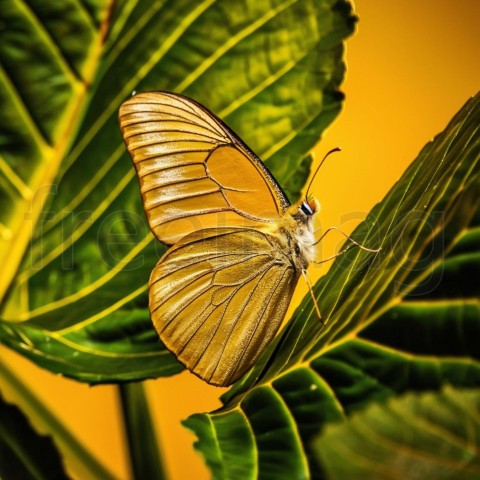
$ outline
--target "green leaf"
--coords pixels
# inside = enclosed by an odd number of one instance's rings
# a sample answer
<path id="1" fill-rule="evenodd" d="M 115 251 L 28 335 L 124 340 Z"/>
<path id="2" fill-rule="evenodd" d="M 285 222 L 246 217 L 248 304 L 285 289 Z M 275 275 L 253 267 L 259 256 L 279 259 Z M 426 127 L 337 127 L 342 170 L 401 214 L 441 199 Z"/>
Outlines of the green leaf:
<path id="1" fill-rule="evenodd" d="M 6 403 L 0 394 L 0 478 L 8 479 L 12 478 L 33 479 L 65 479 L 69 478 L 65 473 L 61 457 L 51 438 L 40 435 L 32 428 L 28 421 L 18 408 L 13 405 Z"/>
<path id="2" fill-rule="evenodd" d="M 159 342 L 150 322 L 147 305 L 147 279 L 165 248 L 149 232 L 140 200 L 138 182 L 119 133 L 116 114 L 121 103 L 134 90 L 171 90 L 189 95 L 221 116 L 267 163 L 293 200 L 308 175 L 306 154 L 339 111 L 343 97 L 338 89 L 344 73 L 342 40 L 353 31 L 355 19 L 346 0 L 246 0 L 235 2 L 224 0 L 141 2 L 132 1 L 64 2 L 60 5 L 32 0 L 22 3 L 14 2 L 1 10 L 0 72 L 2 107 L 0 114 L 0 263 L 3 267 L 0 283 L 1 312 L 0 340 L 48 369 L 89 382 L 132 380 L 172 374 L 183 368 Z"/>
<path id="3" fill-rule="evenodd" d="M 403 397 L 393 399 L 381 405 L 372 405 L 363 411 L 353 415 L 345 423 L 327 426 L 321 437 L 315 442 L 315 449 L 325 467 L 328 478 L 335 479 L 358 478 L 368 478 L 372 480 L 399 478 L 404 479 L 445 478 L 478 479 L 480 475 L 480 391 L 445 388 L 441 393 L 409 394 Z"/>
<path id="4" fill-rule="evenodd" d="M 139 382 L 134 383 L 125 383 L 118 386 L 119 390 L 123 416 L 129 448 L 131 467 L 134 479 L 150 479 L 162 480 L 167 478 L 162 464 L 153 422 L 151 417 L 147 399 L 145 392 L 144 385 Z"/>
<path id="5" fill-rule="evenodd" d="M 428 144 L 383 201 L 376 206 L 352 236 L 367 247 L 382 249 L 377 255 L 356 249 L 337 259 L 328 273 L 314 288 L 326 324 L 323 328 L 308 297 L 303 301 L 286 327 L 245 378 L 224 395 L 225 407 L 213 413 L 194 415 L 184 423 L 200 437 L 195 447 L 202 453 L 217 479 L 274 478 L 323 478 L 323 468 L 311 448 L 311 441 L 326 424 L 341 421 L 369 404 L 385 401 L 400 394 L 440 389 L 446 382 L 461 388 L 480 385 L 480 351 L 477 346 L 480 335 L 480 241 L 480 94 L 465 104 L 443 132 Z M 231 465 L 243 464 L 244 458 L 255 459 L 240 476 Z M 242 447 L 238 439 L 247 433 L 253 438 Z M 217 439 L 213 445 L 208 438 Z"/>
<path id="6" fill-rule="evenodd" d="M 0 383 L 1 389 L 17 405 L 25 415 L 35 423 L 35 427 L 50 434 L 67 461 L 69 466 L 82 478 L 100 478 L 106 480 L 113 480 L 113 476 L 76 438 L 57 418 L 54 413 L 46 407 L 24 382 L 19 379 L 0 358 Z M 1 438 L 8 444 L 5 451 L 14 450 L 13 455 L 18 455 L 18 459 L 27 469 L 30 465 L 34 470 L 35 451 L 27 453 L 27 449 L 37 450 L 34 438 L 31 443 L 27 438 L 23 438 L 23 434 L 27 435 L 20 422 L 15 421 L 16 425 L 13 433 L 3 429 L 2 425 L 9 425 L 8 410 L 0 415 L 0 475 L 4 465 L 7 472 L 22 466 L 7 464 L 8 453 L 3 457 Z M 48 451 L 45 443 L 44 447 L 37 446 L 46 455 L 40 465 L 47 465 L 49 458 L 54 468 L 58 454 L 54 451 Z M 19 475 L 1 476 L 1 478 L 25 478 Z M 44 477 L 47 478 L 57 478 L 54 474 Z M 32 457 L 31 466 L 28 460 Z M 13 419 L 16 414 L 12 413 Z M 18 431 L 20 436 L 16 436 Z"/>

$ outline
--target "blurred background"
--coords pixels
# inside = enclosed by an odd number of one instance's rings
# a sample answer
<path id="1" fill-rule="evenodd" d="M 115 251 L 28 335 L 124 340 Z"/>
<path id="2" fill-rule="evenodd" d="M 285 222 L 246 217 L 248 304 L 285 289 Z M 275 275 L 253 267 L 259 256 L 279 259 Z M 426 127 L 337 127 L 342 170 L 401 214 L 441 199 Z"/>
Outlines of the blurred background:
<path id="1" fill-rule="evenodd" d="M 427 141 L 443 129 L 468 98 L 477 92 L 480 85 L 480 65 L 479 46 L 480 2 L 461 0 L 381 2 L 370 0 L 361 0 L 354 6 L 360 19 L 355 36 L 347 40 L 346 60 L 348 68 L 343 90 L 346 96 L 343 112 L 326 132 L 315 151 L 317 163 L 332 147 L 342 146 L 342 152 L 334 155 L 324 164 L 311 189 L 322 205 L 318 227 L 338 226 L 349 234 L 373 206 L 380 201 Z M 112 472 L 118 479 L 129 479 L 129 473 L 116 388 L 111 386 L 90 387 L 52 374 L 37 367 L 18 355 L 0 346 L 0 355 L 20 377 L 61 420 Z M 165 463 L 171 480 L 208 479 L 209 474 L 200 457 L 195 454 L 192 447 L 194 437 L 180 425 L 180 421 L 193 413 L 212 410 L 221 406 L 218 398 L 223 390 L 209 385 L 185 371 L 182 375 L 145 382 Z M 321 245 L 321 256 L 326 257 L 335 253 L 343 242 L 341 235 L 333 233 Z M 292 310 L 308 290 L 301 281 L 292 304 Z M 328 269 L 328 265 L 309 269 L 314 281 Z"/>

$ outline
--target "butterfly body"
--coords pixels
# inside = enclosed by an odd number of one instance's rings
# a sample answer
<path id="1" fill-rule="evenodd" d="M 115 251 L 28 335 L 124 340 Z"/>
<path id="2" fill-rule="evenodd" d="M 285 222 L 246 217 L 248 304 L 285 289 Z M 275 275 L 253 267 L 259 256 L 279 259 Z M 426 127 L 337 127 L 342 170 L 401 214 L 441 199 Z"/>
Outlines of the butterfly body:
<path id="1" fill-rule="evenodd" d="M 306 270 L 311 262 L 315 260 L 316 248 L 316 243 L 313 226 L 313 216 L 319 211 L 319 205 L 317 200 L 313 198 L 308 198 L 297 203 L 288 208 L 286 212 L 282 217 L 280 223 L 280 232 L 289 239 L 289 247 L 291 251 L 291 256 L 295 263 L 296 268 L 299 273 Z"/>
<path id="2" fill-rule="evenodd" d="M 183 96 L 165 92 L 154 92 L 137 95 L 125 101 L 120 110 L 119 116 L 122 133 L 138 174 L 144 207 L 152 232 L 162 241 L 171 246 L 159 261 L 150 277 L 149 306 L 152 321 L 162 341 L 188 369 L 210 383 L 223 386 L 233 383 L 249 370 L 274 337 L 282 322 L 300 275 L 315 258 L 315 242 L 312 220 L 319 207 L 316 199 L 309 198 L 292 205 L 265 166 L 245 144 L 220 120 L 202 106 Z"/>

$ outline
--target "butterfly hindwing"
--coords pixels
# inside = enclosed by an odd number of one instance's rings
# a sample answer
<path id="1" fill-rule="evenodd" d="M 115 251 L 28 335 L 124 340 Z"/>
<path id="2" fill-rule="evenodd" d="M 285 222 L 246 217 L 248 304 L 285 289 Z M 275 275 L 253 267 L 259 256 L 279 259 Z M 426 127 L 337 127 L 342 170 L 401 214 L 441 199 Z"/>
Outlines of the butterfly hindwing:
<path id="1" fill-rule="evenodd" d="M 186 367 L 205 380 L 216 385 L 229 385 L 242 376 L 252 365 L 275 335 L 283 320 L 296 284 L 298 277 L 290 261 L 284 255 L 276 239 L 268 234 L 251 229 L 226 228 L 205 230 L 191 234 L 168 251 L 153 270 L 150 282 L 150 308 L 152 319 L 161 339 Z"/>
<path id="2" fill-rule="evenodd" d="M 277 220 L 289 203 L 285 195 L 263 164 L 247 146 L 220 120 L 199 104 L 181 95 L 163 92 L 139 93 L 122 103 L 119 114 L 120 127 L 129 152 L 134 162 L 139 179 L 144 206 L 151 229 L 160 240 L 168 244 L 174 244 L 184 236 L 201 229 L 227 226 L 254 227 Z"/>

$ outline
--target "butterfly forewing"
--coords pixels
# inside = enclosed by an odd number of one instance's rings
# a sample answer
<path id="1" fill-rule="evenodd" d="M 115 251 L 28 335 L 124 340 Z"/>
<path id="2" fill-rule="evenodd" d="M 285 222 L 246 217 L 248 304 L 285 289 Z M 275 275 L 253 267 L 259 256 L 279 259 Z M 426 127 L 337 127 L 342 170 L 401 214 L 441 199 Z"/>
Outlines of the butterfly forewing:
<path id="1" fill-rule="evenodd" d="M 150 226 L 157 237 L 166 244 L 173 244 L 188 234 L 201 229 L 224 226 L 257 227 L 263 223 L 276 221 L 289 204 L 281 189 L 259 159 L 216 117 L 198 104 L 182 96 L 161 92 L 136 94 L 122 104 L 119 115 L 120 125 L 125 142 L 134 162 L 140 182 L 144 206 Z"/>
<path id="2" fill-rule="evenodd" d="M 242 376 L 253 364 L 260 354 L 275 335 L 283 319 L 298 278 L 290 261 L 282 252 L 281 245 L 270 235 L 251 229 L 211 229 L 193 233 L 169 250 L 153 270 L 150 285 L 150 309 L 154 324 L 162 340 L 184 365 L 202 378 L 215 385 L 228 385 Z"/>

